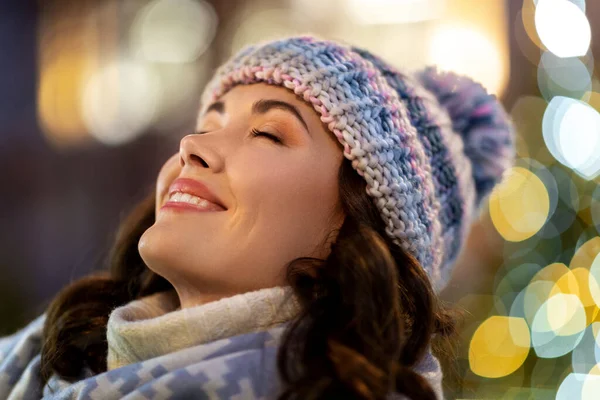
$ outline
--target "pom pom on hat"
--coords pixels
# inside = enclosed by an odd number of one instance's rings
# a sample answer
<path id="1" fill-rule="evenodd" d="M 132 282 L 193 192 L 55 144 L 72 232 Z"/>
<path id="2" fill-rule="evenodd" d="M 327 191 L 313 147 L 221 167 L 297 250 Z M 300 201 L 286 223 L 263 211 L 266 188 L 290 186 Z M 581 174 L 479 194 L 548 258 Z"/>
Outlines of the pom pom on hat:
<path id="1" fill-rule="evenodd" d="M 435 67 L 429 67 L 416 74 L 422 85 L 436 96 L 440 104 L 448 113 L 452 121 L 454 131 L 461 135 L 464 145 L 464 152 L 471 162 L 474 181 L 477 194 L 476 205 L 480 206 L 482 200 L 500 180 L 505 170 L 511 166 L 515 155 L 514 140 L 514 128 L 506 112 L 494 95 L 490 95 L 482 85 L 465 76 L 461 76 L 451 72 L 441 72 Z"/>

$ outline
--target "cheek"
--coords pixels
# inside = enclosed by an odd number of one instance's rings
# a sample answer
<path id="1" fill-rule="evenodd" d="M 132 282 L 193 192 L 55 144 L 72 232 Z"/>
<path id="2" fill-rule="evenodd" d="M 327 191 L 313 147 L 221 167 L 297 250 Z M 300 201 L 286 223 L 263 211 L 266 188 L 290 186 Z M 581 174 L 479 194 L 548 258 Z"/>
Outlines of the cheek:
<path id="1" fill-rule="evenodd" d="M 161 202 L 162 198 L 167 192 L 169 187 L 172 182 L 179 174 L 181 170 L 181 167 L 179 163 L 179 155 L 180 154 L 176 153 L 164 164 L 159 173 L 157 178 L 156 189 L 156 203 L 157 209 Z"/>
<path id="2" fill-rule="evenodd" d="M 292 225 L 319 229 L 328 221 L 332 210 L 338 202 L 338 186 L 337 177 L 338 167 L 333 163 L 327 163 L 320 161 L 310 154 L 300 154 L 296 156 L 269 157 L 256 157 L 246 160 L 235 169 L 236 172 L 230 171 L 231 175 L 232 187 L 238 198 L 239 206 L 254 216 L 253 210 L 260 210 L 259 214 L 263 218 L 262 223 L 269 226 L 273 229 L 280 225 L 280 229 L 292 229 Z"/>

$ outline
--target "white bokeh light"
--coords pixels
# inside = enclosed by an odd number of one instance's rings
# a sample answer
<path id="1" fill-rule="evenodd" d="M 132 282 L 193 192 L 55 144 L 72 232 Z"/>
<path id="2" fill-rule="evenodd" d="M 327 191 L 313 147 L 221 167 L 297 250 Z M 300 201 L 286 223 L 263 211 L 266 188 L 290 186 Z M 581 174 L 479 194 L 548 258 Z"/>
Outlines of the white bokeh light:
<path id="1" fill-rule="evenodd" d="M 589 22 L 585 14 L 578 6 L 567 0 L 538 0 L 535 12 L 535 24 L 537 32 L 541 41 L 551 52 L 560 57 L 577 57 L 585 55 L 589 48 L 591 40 L 591 30 Z"/>
<path id="2" fill-rule="evenodd" d="M 182 63 L 195 61 L 207 50 L 214 38 L 218 22 L 216 13 L 210 4 L 202 0 L 154 0 L 145 6 L 137 15 L 130 32 L 130 46 L 134 55 L 153 62 Z"/>
<path id="3" fill-rule="evenodd" d="M 600 389 L 600 376 L 591 374 L 571 373 L 561 382 L 555 398 L 557 400 L 597 400 Z"/>
<path id="4" fill-rule="evenodd" d="M 581 101 L 556 95 L 550 102 L 544 114 L 542 126 L 544 140 L 551 154 L 560 162 L 573 170 L 586 179 L 594 179 L 600 172 L 600 114 L 587 104 Z"/>
<path id="5" fill-rule="evenodd" d="M 532 331 L 539 332 L 554 332 L 556 335 L 565 336 L 581 333 L 586 327 L 586 316 L 583 305 L 577 295 L 558 293 L 549 298 L 540 308 L 535 316 L 531 327 Z"/>
<path id="6" fill-rule="evenodd" d="M 461 26 L 442 26 L 434 33 L 429 48 L 429 62 L 438 66 L 442 69 L 466 75 L 479 82 L 492 94 L 498 94 L 504 84 L 505 72 L 501 54 L 495 43 L 479 31 Z M 485 59 L 485 63 L 480 62 Z"/>
<path id="7" fill-rule="evenodd" d="M 592 88 L 593 58 L 589 67 L 578 58 L 560 58 L 550 52 L 544 52 L 540 60 L 538 67 L 538 84 L 541 94 L 548 102 L 556 95 L 586 100 L 589 99 Z"/>
<path id="8" fill-rule="evenodd" d="M 588 283 L 591 296 L 598 307 L 600 307 L 600 253 L 594 259 L 591 265 L 590 270 L 590 275 Z"/>
<path id="9" fill-rule="evenodd" d="M 293 14 L 286 8 L 272 8 L 264 9 L 253 7 L 243 10 L 238 17 L 236 27 L 232 30 L 233 34 L 230 43 L 230 55 L 235 54 L 245 46 L 268 40 L 280 39 L 281 37 L 297 35 L 306 33 L 305 22 L 302 14 L 298 12 Z"/>
<path id="10" fill-rule="evenodd" d="M 119 145 L 132 140 L 141 134 L 153 123 L 159 102 L 161 91 L 160 79 L 149 65 L 120 60 L 107 65 L 94 73 L 85 84 L 82 99 L 83 118 L 91 135 L 101 142 L 108 145 Z"/>
<path id="11" fill-rule="evenodd" d="M 587 374 L 597 363 L 595 356 L 598 345 L 594 332 L 600 324 L 600 323 L 593 323 L 587 327 L 581 342 L 576 346 L 571 355 L 571 363 L 573 372 Z"/>
<path id="12" fill-rule="evenodd" d="M 396 0 L 346 0 L 343 4 L 347 7 L 348 13 L 353 20 L 360 24 L 392 24 L 411 23 L 439 18 L 444 14 L 446 6 L 446 0 L 406 0 L 402 1 Z"/>
<path id="13" fill-rule="evenodd" d="M 560 132 L 559 141 L 561 150 L 566 160 L 571 167 L 576 169 L 581 167 L 593 156 L 598 145 L 598 136 L 600 133 L 600 115 L 593 108 L 586 104 L 579 102 L 574 102 L 566 111 L 560 123 Z"/>
<path id="14" fill-rule="evenodd" d="M 577 296 L 559 293 L 551 297 L 545 302 L 542 305 L 536 313 L 531 326 L 531 336 L 532 344 L 537 356 L 541 358 L 555 358 L 560 357 L 572 351 L 580 342 L 585 332 L 586 324 L 586 315 L 583 305 Z"/>
<path id="15" fill-rule="evenodd" d="M 586 5 L 585 0 L 567 0 L 574 4 L 578 7 L 585 13 L 586 11 Z M 540 0 L 533 0 L 534 4 L 537 5 L 539 1 Z"/>

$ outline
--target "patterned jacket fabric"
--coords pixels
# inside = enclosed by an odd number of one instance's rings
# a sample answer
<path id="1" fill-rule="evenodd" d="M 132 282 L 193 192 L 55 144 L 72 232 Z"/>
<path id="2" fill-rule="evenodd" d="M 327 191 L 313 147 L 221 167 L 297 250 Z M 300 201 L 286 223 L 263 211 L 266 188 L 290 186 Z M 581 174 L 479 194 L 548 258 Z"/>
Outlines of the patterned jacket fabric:
<path id="1" fill-rule="evenodd" d="M 200 345 L 141 362 L 124 366 L 95 376 L 87 372 L 76 383 L 70 383 L 53 376 L 43 388 L 39 376 L 42 331 L 45 315 L 42 315 L 14 335 L 0 339 L 0 399 L 16 400 L 51 399 L 89 399 L 93 400 L 132 399 L 276 399 L 280 389 L 276 365 L 278 344 L 285 329 L 285 324 L 260 332 L 240 335 Z M 414 369 L 424 376 L 436 391 L 439 399 L 443 399 L 441 384 L 442 375 L 439 363 L 430 352 Z M 401 396 L 390 396 L 397 399 Z"/>

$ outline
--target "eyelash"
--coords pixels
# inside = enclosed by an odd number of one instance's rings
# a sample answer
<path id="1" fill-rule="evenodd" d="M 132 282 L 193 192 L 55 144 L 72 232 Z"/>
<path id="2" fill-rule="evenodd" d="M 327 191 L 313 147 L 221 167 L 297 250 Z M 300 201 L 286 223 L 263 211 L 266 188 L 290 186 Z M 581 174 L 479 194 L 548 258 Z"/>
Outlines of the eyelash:
<path id="1" fill-rule="evenodd" d="M 252 137 L 256 137 L 263 136 L 274 142 L 278 144 L 282 144 L 283 143 L 281 139 L 276 136 L 262 131 L 258 131 L 257 129 L 253 128 L 251 131 L 251 135 Z M 199 134 L 204 134 L 209 132 L 207 131 L 202 131 L 198 132 L 195 133 Z"/>
<path id="2" fill-rule="evenodd" d="M 256 130 L 254 127 L 251 131 L 251 133 L 253 137 L 262 136 L 266 137 L 276 143 L 280 144 L 282 143 L 281 139 L 280 139 L 274 135 L 264 132 Z"/>

